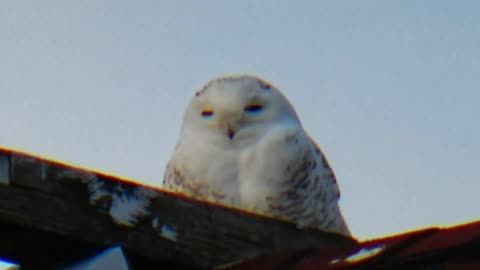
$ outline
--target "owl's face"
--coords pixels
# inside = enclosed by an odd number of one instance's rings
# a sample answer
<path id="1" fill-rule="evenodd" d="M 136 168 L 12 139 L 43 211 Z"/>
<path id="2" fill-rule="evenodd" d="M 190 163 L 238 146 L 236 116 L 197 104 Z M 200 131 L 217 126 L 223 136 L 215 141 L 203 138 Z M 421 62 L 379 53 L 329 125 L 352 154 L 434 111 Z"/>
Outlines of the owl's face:
<path id="1" fill-rule="evenodd" d="M 300 125 L 299 120 L 293 108 L 283 95 L 271 85 L 253 76 L 239 76 L 216 79 L 210 82 L 200 91 L 198 91 L 189 105 L 185 114 L 182 132 L 201 138 L 200 134 L 205 135 L 209 141 L 233 144 L 240 144 L 257 139 L 270 129 L 278 125 Z"/>

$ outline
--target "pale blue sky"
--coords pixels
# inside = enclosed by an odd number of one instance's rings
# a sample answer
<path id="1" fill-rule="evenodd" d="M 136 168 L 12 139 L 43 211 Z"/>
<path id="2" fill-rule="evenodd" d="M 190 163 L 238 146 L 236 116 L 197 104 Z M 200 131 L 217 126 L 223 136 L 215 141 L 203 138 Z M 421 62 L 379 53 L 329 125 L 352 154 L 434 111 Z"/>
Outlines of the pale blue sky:
<path id="1" fill-rule="evenodd" d="M 1 1 L 0 19 L 0 144 L 155 185 L 161 182 L 164 167 L 178 136 L 183 111 L 192 94 L 207 81 L 219 75 L 238 73 L 255 74 L 271 82 L 283 91 L 297 109 L 306 129 L 322 147 L 337 175 L 342 191 L 341 207 L 353 233 L 361 239 L 381 236 L 434 225 L 449 225 L 479 219 L 480 121 L 480 2 L 476 1 L 196 1 Z"/>

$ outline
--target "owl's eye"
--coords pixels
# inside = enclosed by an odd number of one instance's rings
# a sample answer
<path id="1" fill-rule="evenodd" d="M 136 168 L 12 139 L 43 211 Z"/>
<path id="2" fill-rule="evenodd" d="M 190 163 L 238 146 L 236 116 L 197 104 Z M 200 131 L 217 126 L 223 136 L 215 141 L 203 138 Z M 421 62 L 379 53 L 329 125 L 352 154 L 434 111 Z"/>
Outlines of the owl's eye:
<path id="1" fill-rule="evenodd" d="M 214 113 L 213 110 L 205 110 L 201 112 L 202 117 L 207 118 L 211 117 L 211 115 L 212 117 Z"/>
<path id="2" fill-rule="evenodd" d="M 246 112 L 253 113 L 258 112 L 262 110 L 263 110 L 263 106 L 258 104 L 251 104 L 253 105 L 249 105 L 245 107 L 244 106 L 244 111 Z"/>

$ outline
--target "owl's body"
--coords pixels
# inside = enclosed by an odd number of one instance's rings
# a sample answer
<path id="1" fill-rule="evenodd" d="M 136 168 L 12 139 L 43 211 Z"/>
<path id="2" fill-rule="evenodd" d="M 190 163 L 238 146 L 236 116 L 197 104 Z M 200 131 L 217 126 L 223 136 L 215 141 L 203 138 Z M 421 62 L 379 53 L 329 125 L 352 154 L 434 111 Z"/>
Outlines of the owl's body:
<path id="1" fill-rule="evenodd" d="M 165 171 L 164 184 L 167 188 L 199 199 L 203 199 L 253 211 L 296 223 L 300 227 L 309 227 L 349 235 L 348 229 L 338 207 L 339 191 L 335 177 L 323 154 L 302 128 L 299 118 L 287 99 L 274 87 L 255 77 L 249 76 L 219 78 L 212 81 L 196 94 L 186 110 L 180 138 Z"/>

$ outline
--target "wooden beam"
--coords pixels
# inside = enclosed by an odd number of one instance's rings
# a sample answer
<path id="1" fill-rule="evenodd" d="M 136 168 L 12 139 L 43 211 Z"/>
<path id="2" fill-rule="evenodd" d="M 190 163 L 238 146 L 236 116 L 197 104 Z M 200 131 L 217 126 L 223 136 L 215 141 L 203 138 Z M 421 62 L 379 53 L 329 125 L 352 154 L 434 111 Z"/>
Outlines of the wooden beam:
<path id="1" fill-rule="evenodd" d="M 52 269 L 72 263 L 110 246 L 119 245 L 137 264 L 143 260 L 150 264 L 183 266 L 198 269 L 206 269 L 251 257 L 280 251 L 310 248 L 329 248 L 355 245 L 355 240 L 339 235 L 316 231 L 299 230 L 292 224 L 220 206 L 194 200 L 162 190 L 123 180 L 99 173 L 80 169 L 29 155 L 0 148 L 0 232 L 0 257 L 12 260 L 24 265 L 35 263 Z"/>

